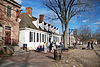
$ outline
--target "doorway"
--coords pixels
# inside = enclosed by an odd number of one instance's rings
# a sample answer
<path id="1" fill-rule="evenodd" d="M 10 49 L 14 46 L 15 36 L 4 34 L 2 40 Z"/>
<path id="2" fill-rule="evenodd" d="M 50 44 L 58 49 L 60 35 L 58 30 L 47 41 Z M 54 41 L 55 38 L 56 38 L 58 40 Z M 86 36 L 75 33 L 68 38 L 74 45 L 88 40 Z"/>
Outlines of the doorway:
<path id="1" fill-rule="evenodd" d="M 5 31 L 5 45 L 11 45 L 11 31 Z"/>

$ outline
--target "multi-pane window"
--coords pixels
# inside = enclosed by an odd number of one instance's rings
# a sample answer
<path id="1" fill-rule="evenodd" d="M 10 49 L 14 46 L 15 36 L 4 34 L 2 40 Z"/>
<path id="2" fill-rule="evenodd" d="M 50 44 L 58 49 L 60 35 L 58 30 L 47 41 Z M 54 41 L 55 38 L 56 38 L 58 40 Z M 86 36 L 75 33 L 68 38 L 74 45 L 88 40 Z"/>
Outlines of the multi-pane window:
<path id="1" fill-rule="evenodd" d="M 35 31 L 34 33 L 34 43 L 35 41 Z"/>
<path id="2" fill-rule="evenodd" d="M 44 34 L 42 34 L 42 42 L 44 42 Z"/>
<path id="3" fill-rule="evenodd" d="M 41 41 L 41 32 L 40 34 L 40 43 Z"/>
<path id="4" fill-rule="evenodd" d="M 5 30 L 11 30 L 11 27 L 9 26 L 5 26 Z"/>
<path id="5" fill-rule="evenodd" d="M 30 32 L 30 42 L 34 41 L 33 40 L 33 32 Z"/>
<path id="6" fill-rule="evenodd" d="M 37 33 L 37 43 L 39 40 L 39 33 Z"/>
<path id="7" fill-rule="evenodd" d="M 45 43 L 46 41 L 46 34 L 45 36 Z"/>
<path id="8" fill-rule="evenodd" d="M 11 7 L 9 6 L 7 6 L 7 16 L 10 17 L 11 17 Z"/>

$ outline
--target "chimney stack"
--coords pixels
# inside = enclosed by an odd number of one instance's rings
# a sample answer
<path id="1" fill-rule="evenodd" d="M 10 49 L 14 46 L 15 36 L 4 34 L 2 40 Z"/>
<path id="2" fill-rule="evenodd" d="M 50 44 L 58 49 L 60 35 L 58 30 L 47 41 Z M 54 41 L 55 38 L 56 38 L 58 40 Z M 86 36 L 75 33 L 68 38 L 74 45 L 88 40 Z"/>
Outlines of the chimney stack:
<path id="1" fill-rule="evenodd" d="M 26 14 L 30 15 L 31 17 L 32 15 L 32 8 L 30 7 L 26 7 Z"/>
<path id="2" fill-rule="evenodd" d="M 40 15 L 39 16 L 39 22 L 43 22 L 44 20 L 44 15 L 42 14 Z"/>

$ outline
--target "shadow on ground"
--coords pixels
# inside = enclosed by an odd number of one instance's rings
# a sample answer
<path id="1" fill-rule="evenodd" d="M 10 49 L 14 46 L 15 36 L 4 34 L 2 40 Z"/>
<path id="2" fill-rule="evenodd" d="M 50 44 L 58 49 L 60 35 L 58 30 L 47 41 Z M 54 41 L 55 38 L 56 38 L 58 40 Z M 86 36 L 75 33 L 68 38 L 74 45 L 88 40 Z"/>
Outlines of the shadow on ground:
<path id="1" fill-rule="evenodd" d="M 0 60 L 0 67 L 28 67 L 29 63 L 28 62 L 30 59 L 30 52 L 26 54 L 25 57 L 21 57 L 24 59 L 20 59 L 17 55 L 17 57 L 15 56 L 8 56 L 10 57 L 7 56 L 5 57 L 1 57 Z"/>
<path id="2" fill-rule="evenodd" d="M 50 56 L 45 56 L 47 57 L 54 60 L 54 57 Z"/>

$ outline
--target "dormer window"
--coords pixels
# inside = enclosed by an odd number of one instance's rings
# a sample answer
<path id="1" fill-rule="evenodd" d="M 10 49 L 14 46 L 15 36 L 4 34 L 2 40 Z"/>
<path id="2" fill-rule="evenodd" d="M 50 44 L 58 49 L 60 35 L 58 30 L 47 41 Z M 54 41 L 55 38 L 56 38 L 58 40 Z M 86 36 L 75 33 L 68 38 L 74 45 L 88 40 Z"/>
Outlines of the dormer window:
<path id="1" fill-rule="evenodd" d="M 11 6 L 7 6 L 7 17 L 11 17 Z"/>

